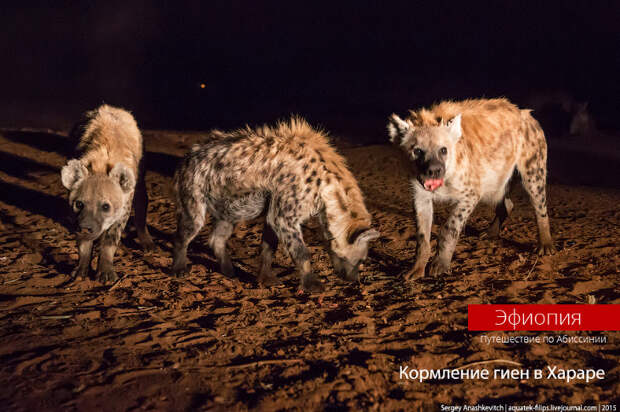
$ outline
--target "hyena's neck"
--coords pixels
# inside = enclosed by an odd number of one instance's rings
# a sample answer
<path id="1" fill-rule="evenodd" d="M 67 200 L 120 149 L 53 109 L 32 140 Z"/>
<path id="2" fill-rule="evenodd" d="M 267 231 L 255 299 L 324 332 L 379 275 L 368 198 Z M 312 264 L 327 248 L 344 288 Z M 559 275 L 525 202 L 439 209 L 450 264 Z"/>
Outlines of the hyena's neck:
<path id="1" fill-rule="evenodd" d="M 347 239 L 352 229 L 363 226 L 370 227 L 371 222 L 370 215 L 365 207 L 361 191 L 356 183 L 343 184 L 344 182 L 339 181 L 330 185 L 326 185 L 320 193 L 325 209 L 325 215 L 327 222 L 327 228 L 332 237 L 338 242 L 343 244 L 349 239 Z"/>
<path id="2" fill-rule="evenodd" d="M 101 156 L 97 153 L 89 152 L 86 156 L 82 157 L 81 162 L 94 174 L 107 174 L 113 165 L 112 165 L 108 156 Z"/>
<path id="3" fill-rule="evenodd" d="M 108 174 L 113 167 L 120 162 L 131 168 L 135 175 L 137 173 L 138 159 L 130 152 L 126 150 L 120 150 L 112 151 L 103 145 L 98 147 L 95 147 L 84 154 L 80 160 L 93 174 Z"/>

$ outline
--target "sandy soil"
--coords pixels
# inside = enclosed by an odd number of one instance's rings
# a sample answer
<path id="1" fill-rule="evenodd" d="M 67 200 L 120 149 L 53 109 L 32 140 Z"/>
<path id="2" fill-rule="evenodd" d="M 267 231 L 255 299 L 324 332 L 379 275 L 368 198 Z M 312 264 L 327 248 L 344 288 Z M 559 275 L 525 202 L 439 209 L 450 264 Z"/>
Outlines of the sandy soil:
<path id="1" fill-rule="evenodd" d="M 329 289 L 325 296 L 297 296 L 297 280 L 289 258 L 278 250 L 275 267 L 285 285 L 270 290 L 256 284 L 261 226 L 253 222 L 239 226 L 230 242 L 239 279 L 229 279 L 218 273 L 212 254 L 206 245 L 209 224 L 189 248 L 193 266 L 188 279 L 168 277 L 172 234 L 175 226 L 168 186 L 177 160 L 199 137 L 198 133 L 146 132 L 150 227 L 160 251 L 144 255 L 135 240 L 135 230 L 129 226 L 114 264 L 124 277 L 110 288 L 91 280 L 73 281 L 68 276 L 77 258 L 75 243 L 68 229 L 68 208 L 58 174 L 73 146 L 61 133 L 21 130 L 0 132 L 0 404 L 4 410 L 134 410 L 235 409 L 433 410 L 441 403 L 479 403 L 550 402 L 575 404 L 617 401 L 620 390 L 620 332 L 572 332 L 568 335 L 607 335 L 608 344 L 512 345 L 482 344 L 479 332 L 467 331 L 467 304 L 485 303 L 620 303 L 619 274 L 620 190 L 555 184 L 549 187 L 550 216 L 558 254 L 537 259 L 534 253 L 536 238 L 534 215 L 522 191 L 514 192 L 515 210 L 500 241 L 488 241 L 483 233 L 491 217 L 491 209 L 479 206 L 461 237 L 450 274 L 405 285 L 399 276 L 413 265 L 415 231 L 405 169 L 390 146 L 342 147 L 367 197 L 367 203 L 383 236 L 373 245 L 359 285 L 346 283 L 334 275 L 313 221 L 308 224 L 304 234 L 313 254 L 313 265 Z M 470 381 L 418 383 L 398 380 L 399 365 L 415 368 L 450 368 L 492 359 L 508 359 L 532 368 L 553 364 L 568 368 L 604 368 L 606 380 L 566 384 L 544 381 Z M 583 175 L 579 168 L 550 153 L 552 183 Z M 590 171 L 618 169 L 618 164 L 593 162 Z M 439 208 L 436 222 L 445 220 L 446 208 Z"/>

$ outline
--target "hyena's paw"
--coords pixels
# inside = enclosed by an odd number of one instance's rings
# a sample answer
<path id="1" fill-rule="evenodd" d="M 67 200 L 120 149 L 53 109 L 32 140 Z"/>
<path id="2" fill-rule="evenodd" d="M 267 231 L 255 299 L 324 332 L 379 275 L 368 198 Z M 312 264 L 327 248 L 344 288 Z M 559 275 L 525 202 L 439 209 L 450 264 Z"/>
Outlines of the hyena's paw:
<path id="1" fill-rule="evenodd" d="M 220 262 L 220 270 L 222 274 L 226 276 L 231 278 L 235 276 L 235 270 L 233 266 L 231 261 L 228 259 Z"/>
<path id="2" fill-rule="evenodd" d="M 432 276 L 438 276 L 448 272 L 450 266 L 450 262 L 446 262 L 442 259 L 438 257 L 434 257 L 429 267 L 429 275 Z"/>
<path id="3" fill-rule="evenodd" d="M 334 274 L 339 278 L 343 280 L 345 280 L 347 279 L 347 275 L 346 272 L 343 268 L 341 269 L 334 269 Z"/>
<path id="4" fill-rule="evenodd" d="M 303 276 L 301 284 L 301 290 L 308 293 L 322 293 L 325 289 L 323 285 L 318 278 L 313 274 Z"/>
<path id="5" fill-rule="evenodd" d="M 487 229 L 486 234 L 487 232 L 487 238 L 491 240 L 496 240 L 500 238 L 500 227 L 499 223 L 496 218 Z"/>
<path id="6" fill-rule="evenodd" d="M 344 277 L 347 281 L 354 282 L 358 282 L 360 281 L 360 277 L 359 272 L 355 272 L 357 273 L 346 273 L 344 276 Z"/>
<path id="7" fill-rule="evenodd" d="M 71 276 L 71 278 L 76 279 L 76 278 L 81 280 L 84 279 L 88 278 L 89 268 L 88 266 L 76 266 L 76 268 L 72 271 Z"/>
<path id="8" fill-rule="evenodd" d="M 186 277 L 189 273 L 189 265 L 187 261 L 183 261 L 185 262 L 174 262 L 172 267 L 171 270 L 171 274 L 177 278 L 181 278 Z"/>
<path id="9" fill-rule="evenodd" d="M 556 251 L 555 247 L 554 247 L 553 243 L 547 243 L 543 244 L 538 245 L 538 255 L 541 256 L 554 254 Z"/>
<path id="10" fill-rule="evenodd" d="M 415 266 L 404 274 L 403 277 L 405 281 L 410 282 L 420 278 L 424 277 L 425 273 L 425 266 L 421 266 L 415 265 Z"/>
<path id="11" fill-rule="evenodd" d="M 156 246 L 154 242 L 150 236 L 146 236 L 139 238 L 140 242 L 140 243 L 144 252 L 151 252 L 156 250 Z"/>
<path id="12" fill-rule="evenodd" d="M 265 275 L 261 274 L 260 276 L 259 274 L 258 280 L 259 284 L 267 288 L 280 285 L 282 284 L 282 281 L 275 276 L 271 274 L 269 275 Z"/>
<path id="13" fill-rule="evenodd" d="M 98 272 L 97 275 L 96 279 L 103 284 L 108 284 L 113 283 L 119 279 L 119 277 L 113 269 L 105 269 Z"/>

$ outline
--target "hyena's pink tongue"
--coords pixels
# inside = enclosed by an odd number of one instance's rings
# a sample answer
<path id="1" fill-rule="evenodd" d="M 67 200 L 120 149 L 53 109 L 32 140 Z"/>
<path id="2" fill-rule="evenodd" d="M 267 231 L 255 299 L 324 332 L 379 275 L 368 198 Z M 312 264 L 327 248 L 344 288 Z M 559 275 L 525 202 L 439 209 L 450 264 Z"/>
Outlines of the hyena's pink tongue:
<path id="1" fill-rule="evenodd" d="M 428 179 L 424 181 L 424 185 L 425 189 L 429 191 L 433 191 L 437 189 L 439 187 L 443 185 L 443 179 Z"/>

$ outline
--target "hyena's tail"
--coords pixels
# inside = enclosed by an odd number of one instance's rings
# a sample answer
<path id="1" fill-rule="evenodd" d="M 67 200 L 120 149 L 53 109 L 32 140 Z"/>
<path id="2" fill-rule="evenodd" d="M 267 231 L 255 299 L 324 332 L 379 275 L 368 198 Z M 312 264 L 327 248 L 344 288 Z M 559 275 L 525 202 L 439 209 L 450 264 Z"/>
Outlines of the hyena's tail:
<path id="1" fill-rule="evenodd" d="M 546 160 L 546 141 L 545 134 L 540 124 L 531 114 L 532 110 L 530 109 L 521 109 L 521 130 L 526 141 L 531 146 L 540 146 L 544 147 L 545 155 Z"/>

